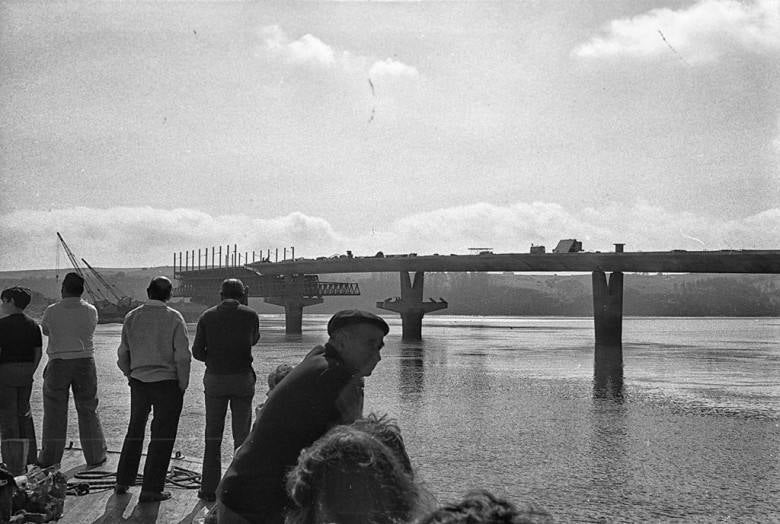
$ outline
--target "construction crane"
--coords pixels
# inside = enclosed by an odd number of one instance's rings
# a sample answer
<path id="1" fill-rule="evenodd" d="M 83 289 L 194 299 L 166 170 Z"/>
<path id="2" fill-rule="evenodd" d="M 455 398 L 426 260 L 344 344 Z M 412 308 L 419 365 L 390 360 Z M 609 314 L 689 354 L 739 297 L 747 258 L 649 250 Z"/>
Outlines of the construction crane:
<path id="1" fill-rule="evenodd" d="M 76 273 L 80 275 L 84 280 L 84 287 L 90 297 L 96 302 L 101 299 L 106 300 L 105 296 L 93 289 L 89 279 L 88 279 L 86 274 L 78 262 L 75 256 L 59 232 L 56 232 L 57 236 L 68 258 Z"/>
<path id="2" fill-rule="evenodd" d="M 57 236 L 68 258 L 76 273 L 84 279 L 84 287 L 97 310 L 99 323 L 122 323 L 125 314 L 142 303 L 134 300 L 123 293 L 115 286 L 111 284 L 82 257 L 81 261 L 89 271 L 88 274 L 81 266 L 73 253 L 58 231 Z M 108 297 L 106 293 L 112 296 L 114 300 Z"/>

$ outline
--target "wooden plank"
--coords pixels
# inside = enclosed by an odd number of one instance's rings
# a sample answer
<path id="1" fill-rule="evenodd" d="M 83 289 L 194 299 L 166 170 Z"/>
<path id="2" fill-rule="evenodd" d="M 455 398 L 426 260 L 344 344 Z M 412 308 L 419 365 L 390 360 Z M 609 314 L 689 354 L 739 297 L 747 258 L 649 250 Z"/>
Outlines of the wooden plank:
<path id="1" fill-rule="evenodd" d="M 117 496 L 112 489 L 99 490 L 82 496 L 69 495 L 66 500 L 64 514 L 57 524 L 139 523 L 147 524 L 160 523 L 190 524 L 199 516 L 203 515 L 204 507 L 211 507 L 214 503 L 206 504 L 197 497 L 197 489 L 186 489 L 166 484 L 165 490 L 172 492 L 172 499 L 163 502 L 138 504 L 138 497 L 141 490 L 140 486 L 131 487 L 127 495 Z M 81 451 L 77 450 L 66 450 L 61 465 L 61 470 L 69 480 L 79 482 L 78 474 L 87 471 L 93 476 L 96 472 L 115 473 L 119 459 L 119 453 L 109 452 L 107 464 L 92 470 L 87 469 Z M 175 466 L 199 473 L 201 461 L 172 459 L 171 466 Z M 106 481 L 115 482 L 115 476 L 106 477 Z M 138 472 L 143 472 L 144 456 Z"/>

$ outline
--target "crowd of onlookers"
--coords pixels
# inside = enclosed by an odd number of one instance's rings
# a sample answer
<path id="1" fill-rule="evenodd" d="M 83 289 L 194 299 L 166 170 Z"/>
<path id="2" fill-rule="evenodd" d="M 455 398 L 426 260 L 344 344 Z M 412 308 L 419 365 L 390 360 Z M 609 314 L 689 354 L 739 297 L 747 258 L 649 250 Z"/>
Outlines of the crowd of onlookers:
<path id="1" fill-rule="evenodd" d="M 458 502 L 441 506 L 417 476 L 397 424 L 385 415 L 363 414 L 364 382 L 379 362 L 389 326 L 381 317 L 361 310 L 340 310 L 327 323 L 328 342 L 312 349 L 297 365 L 281 364 L 269 375 L 267 399 L 251 413 L 256 383 L 252 351 L 260 336 L 258 314 L 247 305 L 248 290 L 239 279 L 227 279 L 221 284 L 220 303 L 201 314 L 191 349 L 183 316 L 167 305 L 173 286 L 167 277 L 154 277 L 147 288 L 148 301 L 125 316 L 116 363 L 128 380 L 131 401 L 130 416 L 116 474 L 115 496 L 126 496 L 137 479 L 149 414 L 152 419 L 139 503 L 158 502 L 172 497 L 164 489 L 193 357 L 205 363 L 203 390 L 206 411 L 205 444 L 199 498 L 212 505 L 207 521 L 223 524 L 267 523 L 271 524 L 370 523 L 499 523 L 552 522 L 549 512 L 532 505 L 514 505 L 483 490 L 471 492 Z M 28 289 L 16 287 L 3 290 L 0 314 L 0 436 L 3 461 L 11 474 L 23 474 L 29 464 L 48 466 L 60 462 L 64 452 L 69 394 L 73 391 L 83 452 L 89 468 L 106 463 L 106 445 L 97 410 L 98 404 L 93 335 L 98 319 L 96 308 L 82 299 L 84 278 L 71 272 L 62 281 L 62 300 L 46 308 L 40 326 L 23 312 L 32 297 Z M 48 339 L 43 388 L 44 410 L 42 446 L 38 454 L 30 409 L 31 381 L 42 355 L 41 329 Z M 223 475 L 220 457 L 227 409 L 231 410 L 234 457 Z"/>

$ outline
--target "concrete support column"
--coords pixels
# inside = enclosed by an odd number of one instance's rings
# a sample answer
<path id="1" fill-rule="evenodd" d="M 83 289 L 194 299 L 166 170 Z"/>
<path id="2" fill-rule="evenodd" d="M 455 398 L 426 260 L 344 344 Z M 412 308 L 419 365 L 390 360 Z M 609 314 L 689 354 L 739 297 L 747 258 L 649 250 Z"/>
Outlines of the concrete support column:
<path id="1" fill-rule="evenodd" d="M 623 272 L 611 272 L 608 283 L 604 271 L 597 270 L 592 273 L 594 322 L 595 332 L 594 376 L 594 393 L 599 395 L 608 394 L 617 394 L 622 395 L 623 377 L 622 332 L 623 276 Z"/>
<path id="2" fill-rule="evenodd" d="M 303 307 L 322 303 L 323 299 L 320 297 L 285 296 L 283 297 L 266 297 L 265 302 L 285 307 L 285 330 L 286 334 L 302 334 L 302 323 Z"/>
<path id="3" fill-rule="evenodd" d="M 401 315 L 402 323 L 402 339 L 406 341 L 417 341 L 422 339 L 422 320 L 425 313 L 445 309 L 448 305 L 444 298 L 438 300 L 431 298 L 424 303 L 423 296 L 424 272 L 415 272 L 413 282 L 407 270 L 400 272 L 401 296 L 386 299 L 376 303 L 378 308 L 396 312 Z"/>

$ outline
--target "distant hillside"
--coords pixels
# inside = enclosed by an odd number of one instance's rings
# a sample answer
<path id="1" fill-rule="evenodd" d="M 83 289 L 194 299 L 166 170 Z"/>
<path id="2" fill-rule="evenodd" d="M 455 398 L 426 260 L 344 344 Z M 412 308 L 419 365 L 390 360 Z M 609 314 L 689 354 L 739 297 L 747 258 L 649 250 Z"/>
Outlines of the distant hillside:
<path id="1" fill-rule="evenodd" d="M 591 274 L 576 275 L 489 273 L 470 273 L 426 273 L 425 278 L 424 297 L 445 298 L 450 306 L 439 314 L 470 315 L 545 315 L 588 316 L 592 314 Z M 662 275 L 626 274 L 624 286 L 624 314 L 647 316 L 780 316 L 780 275 L 731 275 L 685 274 Z M 324 303 L 306 308 L 306 312 L 327 314 L 342 309 L 355 307 L 374 310 L 377 301 L 400 295 L 400 281 L 398 273 L 370 273 L 366 274 L 322 274 L 320 281 L 358 282 L 362 295 L 355 297 L 326 297 Z M 58 297 L 61 278 L 67 271 L 59 270 L 59 281 L 54 270 L 0 272 L 0 287 L 23 285 L 37 292 L 29 309 L 33 315 Z M 172 267 L 153 267 L 149 268 L 97 268 L 104 278 L 133 298 L 143 299 L 150 279 L 158 275 L 172 276 Z M 283 309 L 254 298 L 249 302 L 261 313 L 281 313 Z M 203 306 L 185 303 L 176 305 L 191 320 L 196 318 Z"/>

